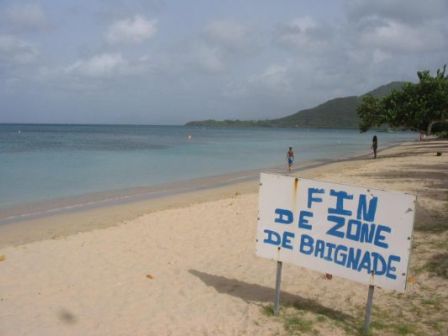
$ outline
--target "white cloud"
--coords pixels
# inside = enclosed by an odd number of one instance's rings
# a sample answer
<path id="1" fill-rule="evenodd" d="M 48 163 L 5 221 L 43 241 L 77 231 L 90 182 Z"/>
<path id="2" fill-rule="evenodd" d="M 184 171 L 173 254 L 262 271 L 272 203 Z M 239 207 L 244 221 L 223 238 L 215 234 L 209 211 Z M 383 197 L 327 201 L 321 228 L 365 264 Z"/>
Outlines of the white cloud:
<path id="1" fill-rule="evenodd" d="M 314 19 L 310 17 L 301 17 L 295 19 L 288 23 L 284 23 L 277 26 L 274 33 L 274 39 L 276 43 L 282 46 L 287 47 L 299 48 L 305 52 L 319 50 L 327 46 L 329 38 L 331 37 L 332 32 L 328 29 L 326 29 Z"/>
<path id="2" fill-rule="evenodd" d="M 35 61 L 39 53 L 36 47 L 31 44 L 11 35 L 0 35 L 0 62 L 3 63 L 26 64 Z"/>
<path id="3" fill-rule="evenodd" d="M 157 20 L 148 20 L 141 16 L 137 15 L 132 18 L 121 20 L 114 23 L 110 26 L 106 34 L 106 38 L 108 42 L 112 44 L 121 43 L 140 43 L 152 37 L 157 31 Z"/>
<path id="4" fill-rule="evenodd" d="M 290 93 L 292 89 L 292 85 L 291 81 L 289 77 L 290 72 L 288 66 L 284 65 L 274 64 L 270 65 L 261 73 L 251 77 L 248 81 L 248 84 L 251 86 L 262 89 L 274 94 L 279 95 L 286 95 Z"/>
<path id="5" fill-rule="evenodd" d="M 387 52 L 426 52 L 446 49 L 447 45 L 446 36 L 436 27 L 430 25 L 418 26 L 411 26 L 404 23 L 389 20 L 383 24 L 375 27 L 371 27 L 361 32 L 359 37 L 362 45 L 367 48 L 375 48 Z"/>
<path id="6" fill-rule="evenodd" d="M 66 74 L 75 74 L 83 76 L 92 77 L 105 77 L 127 72 L 128 66 L 128 62 L 123 58 L 121 54 L 110 54 L 106 53 L 104 54 L 96 55 L 89 59 L 83 60 L 79 60 L 63 69 Z"/>
<path id="7" fill-rule="evenodd" d="M 219 21 L 214 21 L 205 26 L 203 30 L 196 40 L 190 41 L 190 43 L 182 46 L 179 50 L 184 50 L 176 56 L 178 63 L 184 65 L 184 70 L 191 71 L 190 67 L 193 66 L 195 70 L 211 74 L 222 73 L 226 70 L 229 70 L 229 65 L 235 66 L 239 63 L 243 62 L 249 56 L 253 55 L 254 51 L 258 50 L 258 41 L 256 36 L 247 26 L 231 20 L 223 20 Z"/>
<path id="8" fill-rule="evenodd" d="M 49 24 L 46 16 L 44 12 L 41 7 L 37 4 L 30 4 L 15 4 L 11 7 L 8 8 L 5 12 L 5 17 L 9 27 L 16 31 L 34 31 L 45 30 L 49 28 Z"/>
<path id="9" fill-rule="evenodd" d="M 238 50 L 247 48 L 250 43 L 249 40 L 249 29 L 245 26 L 239 23 L 232 21 L 214 21 L 209 24 L 205 29 L 207 41 L 212 44 L 215 44 L 224 48 Z"/>
<path id="10" fill-rule="evenodd" d="M 369 0 L 347 0 L 347 5 L 349 18 L 356 21 L 368 17 L 386 18 L 396 20 L 410 24 L 421 23 L 431 20 L 445 17 L 448 10 L 448 2 L 445 0 L 427 0 L 423 1 L 419 0 L 377 0 L 373 1 Z"/>
<path id="11" fill-rule="evenodd" d="M 80 59 L 66 66 L 41 66 L 37 68 L 36 79 L 53 87 L 69 91 L 80 91 L 99 90 L 117 85 L 128 83 L 124 85 L 128 87 L 130 79 L 135 80 L 139 78 L 146 79 L 149 74 L 153 74 L 155 69 L 152 59 L 146 55 L 141 56 L 134 59 L 129 59 L 125 57 L 120 53 L 104 53 L 91 56 L 88 58 Z"/>
<path id="12" fill-rule="evenodd" d="M 197 64 L 200 67 L 207 72 L 212 73 L 216 73 L 221 72 L 225 69 L 225 65 L 220 50 L 216 47 L 212 47 L 205 45 L 199 45 L 194 49 L 192 58 Z"/>

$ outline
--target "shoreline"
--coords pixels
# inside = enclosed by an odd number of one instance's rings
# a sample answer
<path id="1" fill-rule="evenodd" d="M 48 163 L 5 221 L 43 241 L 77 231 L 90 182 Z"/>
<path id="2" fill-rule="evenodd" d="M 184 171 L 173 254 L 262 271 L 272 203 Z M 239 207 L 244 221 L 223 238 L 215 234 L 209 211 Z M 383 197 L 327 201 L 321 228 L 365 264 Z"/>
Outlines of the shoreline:
<path id="1" fill-rule="evenodd" d="M 204 190 L 220 188 L 230 185 L 255 180 L 261 171 L 265 172 L 282 173 L 284 169 L 277 167 L 255 169 L 240 171 L 223 174 L 159 184 L 151 186 L 143 186 L 100 192 L 95 192 L 87 194 L 33 202 L 28 202 L 20 205 L 12 206 L 1 209 L 0 220 L 0 226 L 6 224 L 10 224 L 26 220 L 36 219 L 61 214 L 130 203 L 142 201 L 146 201 Z M 294 172 L 311 168 L 332 162 L 313 160 L 305 162 L 292 171 Z"/>
<path id="2" fill-rule="evenodd" d="M 148 201 L 156 199 L 174 196 L 180 194 L 186 194 L 204 190 L 215 189 L 235 184 L 256 180 L 261 172 L 288 174 L 283 166 L 266 167 L 239 171 L 190 179 L 147 186 L 140 186 L 114 190 L 93 192 L 85 194 L 38 201 L 24 202 L 20 204 L 0 208 L 0 226 L 10 224 L 74 212 L 84 211 L 93 209 L 143 201 Z M 372 155 L 358 153 L 335 159 L 316 159 L 303 161 L 289 173 L 292 174 L 334 163 L 342 162 L 370 157 Z M 404 143 L 412 143 L 412 141 L 404 141 L 384 146 L 379 152 L 398 146 Z"/>
<path id="3" fill-rule="evenodd" d="M 188 206 L 192 204 L 232 197 L 236 195 L 257 193 L 259 173 L 264 172 L 289 175 L 301 174 L 301 177 L 308 177 L 312 178 L 323 171 L 339 169 L 336 167 L 360 160 L 370 160 L 371 153 L 344 157 L 334 160 L 311 160 L 301 163 L 289 173 L 283 168 L 279 166 L 268 168 L 243 171 L 221 175 L 200 178 L 148 187 L 140 187 L 108 192 L 101 192 L 80 196 L 34 203 L 2 210 L 0 218 L 0 247 L 20 245 L 42 240 L 60 238 L 79 233 L 114 226 L 126 221 L 132 220 L 147 213 Z M 382 148 L 377 154 L 384 153 L 407 144 L 414 143 L 409 141 L 391 144 Z"/>

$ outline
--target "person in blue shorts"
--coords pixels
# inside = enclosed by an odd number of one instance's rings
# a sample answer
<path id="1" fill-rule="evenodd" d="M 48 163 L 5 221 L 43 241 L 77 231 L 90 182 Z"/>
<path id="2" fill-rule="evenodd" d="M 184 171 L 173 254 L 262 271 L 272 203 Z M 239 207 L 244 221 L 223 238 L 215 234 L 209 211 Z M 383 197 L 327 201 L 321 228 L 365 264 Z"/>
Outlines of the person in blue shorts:
<path id="1" fill-rule="evenodd" d="M 294 159 L 294 153 L 291 146 L 290 148 L 289 146 L 289 149 L 287 153 L 287 157 L 288 165 L 289 172 L 291 172 L 292 166 Z"/>

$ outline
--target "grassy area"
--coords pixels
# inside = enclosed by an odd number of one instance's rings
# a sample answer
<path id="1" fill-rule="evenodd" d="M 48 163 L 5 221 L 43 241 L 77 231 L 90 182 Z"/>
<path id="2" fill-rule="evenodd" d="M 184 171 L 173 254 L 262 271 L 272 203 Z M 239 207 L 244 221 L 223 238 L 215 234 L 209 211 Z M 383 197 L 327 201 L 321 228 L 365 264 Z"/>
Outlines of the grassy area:
<path id="1" fill-rule="evenodd" d="M 430 272 L 430 273 L 443 278 L 448 279 L 448 253 L 440 253 L 432 256 L 430 260 L 426 263 L 424 267 L 426 271 Z"/>
<path id="2" fill-rule="evenodd" d="M 282 308 L 278 317 L 273 315 L 272 305 L 263 306 L 262 310 L 265 315 L 276 319 L 282 324 L 287 335 L 329 335 L 333 334 L 358 335 L 365 335 L 363 331 L 364 307 L 359 307 L 358 314 L 354 317 L 347 319 L 338 319 L 334 314 L 326 315 L 325 310 L 321 314 L 307 311 L 307 307 L 287 306 Z M 383 335 L 427 335 L 429 330 L 432 331 L 428 334 L 437 335 L 441 331 L 442 325 L 442 320 L 437 321 L 433 321 L 430 325 L 426 325 L 422 328 L 419 324 L 406 317 L 406 313 L 402 314 L 399 310 L 394 313 L 392 310 L 382 309 L 374 307 L 370 328 L 368 336 Z"/>
<path id="3" fill-rule="evenodd" d="M 359 335 L 361 329 L 362 321 L 351 316 L 322 306 L 310 300 L 299 301 L 281 308 L 279 316 L 273 316 L 273 305 L 267 305 L 262 307 L 262 313 L 266 316 L 271 317 L 278 320 L 283 326 L 288 335 L 313 335 L 326 334 L 325 331 L 328 330 L 340 329 L 350 335 Z"/>

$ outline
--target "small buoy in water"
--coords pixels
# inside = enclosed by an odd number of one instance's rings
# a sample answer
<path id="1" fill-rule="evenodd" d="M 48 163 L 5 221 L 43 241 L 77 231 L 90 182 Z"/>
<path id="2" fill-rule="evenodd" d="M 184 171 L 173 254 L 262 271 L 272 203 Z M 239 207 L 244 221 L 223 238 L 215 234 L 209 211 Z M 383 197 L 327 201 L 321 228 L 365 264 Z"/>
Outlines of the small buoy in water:
<path id="1" fill-rule="evenodd" d="M 188 135 L 188 140 L 191 140 L 192 138 L 192 136 L 190 135 Z"/>

